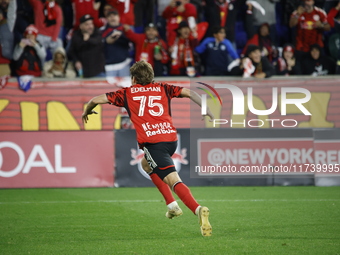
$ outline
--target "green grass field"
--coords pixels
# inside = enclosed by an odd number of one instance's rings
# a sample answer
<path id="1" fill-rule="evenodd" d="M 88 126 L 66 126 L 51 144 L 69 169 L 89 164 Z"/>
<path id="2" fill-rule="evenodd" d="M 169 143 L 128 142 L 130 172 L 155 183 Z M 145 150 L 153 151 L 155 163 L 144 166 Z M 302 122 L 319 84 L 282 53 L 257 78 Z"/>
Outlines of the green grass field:
<path id="1" fill-rule="evenodd" d="M 148 254 L 340 254 L 340 187 L 193 187 L 192 192 L 200 203 L 209 207 L 211 212 L 210 219 L 213 229 L 213 237 L 201 237 L 197 218 L 180 202 L 184 214 L 180 217 L 170 220 L 165 217 L 166 207 L 156 188 L 109 188 L 75 189 L 24 189 L 0 190 L 0 254 Z"/>

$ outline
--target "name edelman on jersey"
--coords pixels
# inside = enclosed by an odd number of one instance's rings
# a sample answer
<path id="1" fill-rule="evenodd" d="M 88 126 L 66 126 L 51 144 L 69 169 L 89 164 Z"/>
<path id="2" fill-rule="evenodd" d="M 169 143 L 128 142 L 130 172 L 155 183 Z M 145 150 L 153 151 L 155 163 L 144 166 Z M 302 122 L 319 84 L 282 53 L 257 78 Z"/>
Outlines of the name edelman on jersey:
<path id="1" fill-rule="evenodd" d="M 146 87 L 148 88 L 142 87 L 131 87 L 131 93 L 146 92 L 161 92 L 161 88 L 159 87 Z"/>

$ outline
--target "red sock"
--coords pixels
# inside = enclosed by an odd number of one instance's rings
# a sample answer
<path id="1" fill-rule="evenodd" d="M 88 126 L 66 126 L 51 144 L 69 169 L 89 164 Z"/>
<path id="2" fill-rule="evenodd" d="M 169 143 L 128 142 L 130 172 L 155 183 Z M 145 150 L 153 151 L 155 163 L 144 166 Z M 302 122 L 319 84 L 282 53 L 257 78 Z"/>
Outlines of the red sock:
<path id="1" fill-rule="evenodd" d="M 192 195 L 190 190 L 184 183 L 180 182 L 174 186 L 174 190 L 175 192 L 185 205 L 195 214 L 195 211 L 196 209 L 199 205 Z"/>
<path id="2" fill-rule="evenodd" d="M 166 202 L 166 206 L 167 205 L 175 201 L 175 199 L 172 194 L 171 190 L 167 184 L 163 182 L 157 174 L 153 173 L 150 176 L 150 177 L 152 181 L 158 189 L 163 196 Z"/>

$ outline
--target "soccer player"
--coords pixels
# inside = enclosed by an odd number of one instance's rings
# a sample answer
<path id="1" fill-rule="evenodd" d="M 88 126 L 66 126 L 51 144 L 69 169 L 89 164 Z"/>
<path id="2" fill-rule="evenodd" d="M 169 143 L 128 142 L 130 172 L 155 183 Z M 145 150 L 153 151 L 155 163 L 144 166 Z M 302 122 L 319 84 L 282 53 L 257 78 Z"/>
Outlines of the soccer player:
<path id="1" fill-rule="evenodd" d="M 144 61 L 138 61 L 130 68 L 131 76 L 132 86 L 127 88 L 121 89 L 115 92 L 111 92 L 94 97 L 89 102 L 82 116 L 83 123 L 87 123 L 89 115 L 97 113 L 93 110 L 98 104 L 104 104 L 108 103 L 120 107 L 125 107 L 136 129 L 139 147 L 144 150 L 145 156 L 142 161 L 142 165 L 144 170 L 149 173 L 151 179 L 162 194 L 166 202 L 168 209 L 166 216 L 170 219 L 182 215 L 182 211 L 173 196 L 170 187 L 174 191 L 183 202 L 199 219 L 201 232 L 203 236 L 210 236 L 212 232 L 212 228 L 209 222 L 209 208 L 199 205 L 192 195 L 189 188 L 182 182 L 176 170 L 172 158 L 177 146 L 177 133 L 172 123 L 170 104 L 170 100 L 174 97 L 189 98 L 201 107 L 201 98 L 197 93 L 188 89 L 182 87 L 159 83 L 154 82 L 154 72 L 151 65 Z M 208 108 L 207 115 L 212 121 L 213 115 Z"/>
<path id="2" fill-rule="evenodd" d="M 292 28 L 297 26 L 296 37 L 296 50 L 306 52 L 310 51 L 310 45 L 317 44 L 324 48 L 323 33 L 329 31 L 331 28 L 327 20 L 327 15 L 324 10 L 314 6 L 314 0 L 302 0 L 300 5 L 297 10 L 293 12 L 290 18 L 289 26 Z"/>

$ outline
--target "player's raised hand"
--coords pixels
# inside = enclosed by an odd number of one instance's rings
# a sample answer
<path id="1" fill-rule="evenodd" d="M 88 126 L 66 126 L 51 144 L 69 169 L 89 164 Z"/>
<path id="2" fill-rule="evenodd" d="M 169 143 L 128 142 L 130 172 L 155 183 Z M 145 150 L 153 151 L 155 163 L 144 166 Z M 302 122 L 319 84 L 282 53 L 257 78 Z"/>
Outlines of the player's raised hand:
<path id="1" fill-rule="evenodd" d="M 95 111 L 93 109 L 90 113 L 84 112 L 82 115 L 82 120 L 84 124 L 88 122 L 89 118 L 88 120 L 88 115 L 95 114 L 99 114 Z"/>
<path id="2" fill-rule="evenodd" d="M 300 15 L 304 13 L 305 11 L 305 7 L 300 5 L 301 6 L 298 6 L 297 10 L 296 10 L 298 15 Z"/>
<path id="3" fill-rule="evenodd" d="M 108 100 L 106 94 L 102 94 L 102 95 L 97 96 L 91 99 L 86 106 L 86 107 L 82 115 L 82 120 L 84 124 L 86 124 L 88 120 L 88 115 L 94 114 L 98 114 L 97 112 L 93 110 L 98 104 L 105 104 L 110 102 Z"/>

